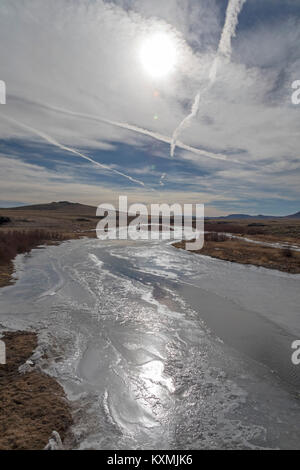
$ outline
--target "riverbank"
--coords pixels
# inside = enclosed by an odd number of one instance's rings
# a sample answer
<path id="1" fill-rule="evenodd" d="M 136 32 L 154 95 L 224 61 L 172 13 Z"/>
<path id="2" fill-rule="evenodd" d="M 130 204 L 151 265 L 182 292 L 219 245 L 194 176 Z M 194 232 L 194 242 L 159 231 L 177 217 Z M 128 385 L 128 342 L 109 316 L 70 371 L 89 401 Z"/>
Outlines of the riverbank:
<path id="1" fill-rule="evenodd" d="M 19 367 L 29 360 L 37 346 L 38 337 L 36 332 L 6 332 L 1 340 L 5 341 L 7 360 L 6 365 L 0 365 L 0 450 L 40 450 L 45 448 L 55 430 L 63 442 L 72 423 L 71 408 L 65 396 L 63 388 L 56 380 L 33 366 L 29 367 L 29 371 L 23 374 L 19 372 Z M 32 237 L 32 231 L 24 232 L 19 231 L 20 239 L 17 248 L 12 243 L 11 250 L 7 241 L 6 257 L 0 260 L 0 287 L 8 286 L 15 282 L 14 273 L 13 254 L 27 253 L 42 244 L 47 245 L 58 244 L 67 239 L 78 238 L 78 234 L 64 233 L 40 232 L 40 236 Z M 2 239 L 5 233 L 1 232 Z"/>
<path id="2" fill-rule="evenodd" d="M 14 270 L 13 264 L 12 262 L 8 262 L 10 263 L 0 264 L 0 288 L 3 287 L 10 285 L 13 281 L 13 277 L 12 277 Z"/>
<path id="3" fill-rule="evenodd" d="M 202 249 L 191 252 L 194 253 L 208 256 L 222 260 L 243 264 L 247 264 L 265 268 L 278 270 L 284 272 L 295 274 L 300 274 L 300 253 L 289 249 L 281 249 L 263 245 L 255 244 L 242 240 L 220 237 L 220 240 L 206 240 Z M 181 241 L 173 244 L 174 247 L 182 249 L 186 249 L 186 241 Z"/>
<path id="4" fill-rule="evenodd" d="M 0 302 L 3 324 L 17 329 L 24 325 L 40 332 L 40 346 L 47 345 L 48 368 L 72 396 L 72 412 L 74 419 L 72 442 L 66 437 L 64 448 L 86 449 L 175 448 L 287 448 L 299 448 L 299 404 L 283 382 L 300 377 L 291 360 L 291 343 L 299 334 L 298 296 L 298 276 L 282 275 L 269 270 L 245 269 L 234 263 L 223 263 L 208 257 L 198 257 L 172 247 L 167 242 L 123 241 L 100 243 L 85 238 L 38 250 L 17 263 L 20 278 L 15 285 L 2 291 Z"/>
<path id="5" fill-rule="evenodd" d="M 63 442 L 72 423 L 71 409 L 61 385 L 54 379 L 37 368 L 34 363 L 26 365 L 26 372 L 20 372 L 19 367 L 26 363 L 32 355 L 38 344 L 37 332 L 6 332 L 2 338 L 6 347 L 6 365 L 0 365 L 0 450 L 43 450 L 48 443 L 53 431 L 58 433 Z"/>
<path id="6" fill-rule="evenodd" d="M 65 396 L 64 391 L 60 384 L 53 378 L 34 367 L 30 367 L 28 372 L 21 374 L 18 369 L 23 364 L 31 357 L 38 344 L 38 337 L 36 332 L 7 332 L 2 339 L 6 344 L 7 365 L 0 365 L 0 450 L 25 450 L 29 449 L 36 450 L 44 449 L 52 435 L 53 431 L 57 432 L 63 442 L 72 423 L 71 408 Z M 34 248 L 44 245 L 58 244 L 66 240 L 79 238 L 83 236 L 95 236 L 94 233 L 77 233 L 65 231 L 55 232 L 42 229 L 26 230 L 20 227 L 16 230 L 1 231 L 0 236 L 2 243 L 0 257 L 0 287 L 9 286 L 15 282 L 14 273 L 14 259 L 17 254 L 28 253 Z"/>
<path id="7" fill-rule="evenodd" d="M 34 367 L 29 369 L 24 375 L 17 369 L 28 360 L 37 346 L 37 332 L 9 332 L 3 337 L 7 347 L 8 364 L 0 367 L 0 449 L 44 449 L 55 430 L 64 441 L 72 423 L 71 409 L 67 401 L 63 389 L 56 380 Z M 300 253 L 277 249 L 272 247 L 262 246 L 235 239 L 225 239 L 220 235 L 218 241 L 207 240 L 203 249 L 198 252 L 212 257 L 244 264 L 250 264 L 293 273 L 300 273 Z M 48 232 L 39 237 L 30 237 L 30 231 L 26 232 L 32 242 L 23 244 L 17 249 L 17 253 L 28 253 L 31 249 L 42 245 L 53 244 L 58 244 L 65 240 L 77 238 L 84 236 L 95 237 L 95 231 L 81 231 L 75 232 L 61 230 L 58 237 L 57 232 Z M 16 280 L 12 275 L 14 270 L 13 259 L 9 259 L 6 263 L 0 264 L 0 286 L 7 286 Z M 185 248 L 185 242 L 174 243 L 177 248 Z M 18 228 L 20 234 L 25 229 Z"/>
<path id="8" fill-rule="evenodd" d="M 13 261 L 18 254 L 28 253 L 33 249 L 43 245 L 55 245 L 67 240 L 81 238 L 82 236 L 95 237 L 95 232 L 87 232 L 83 234 L 68 232 L 55 232 L 38 229 L 36 230 L 26 230 L 0 231 L 0 288 L 10 285 L 14 282 L 13 274 L 14 272 L 14 266 Z"/>

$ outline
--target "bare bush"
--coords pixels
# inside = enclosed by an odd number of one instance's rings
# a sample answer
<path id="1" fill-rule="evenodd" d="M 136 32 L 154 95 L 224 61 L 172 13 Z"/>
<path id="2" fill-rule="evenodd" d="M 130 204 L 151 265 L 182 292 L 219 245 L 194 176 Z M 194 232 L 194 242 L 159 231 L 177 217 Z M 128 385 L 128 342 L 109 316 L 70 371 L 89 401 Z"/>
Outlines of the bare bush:
<path id="1" fill-rule="evenodd" d="M 61 241 L 64 239 L 63 235 L 55 232 L 48 232 L 44 230 L 15 231 L 0 232 L 0 263 L 3 264 L 10 262 L 17 254 L 29 252 L 33 248 L 47 241 Z"/>
<path id="2" fill-rule="evenodd" d="M 293 253 L 291 249 L 290 248 L 287 248 L 283 249 L 283 256 L 289 258 L 293 257 Z"/>
<path id="3" fill-rule="evenodd" d="M 206 233 L 204 236 L 205 241 L 223 242 L 224 242 L 229 238 L 223 233 L 212 232 L 210 233 Z"/>
<path id="4" fill-rule="evenodd" d="M 9 217 L 1 216 L 0 217 L 0 225 L 3 225 L 8 223 L 12 221 L 11 220 Z"/>
<path id="5" fill-rule="evenodd" d="M 209 222 L 205 222 L 205 231 L 214 232 L 222 232 L 239 234 L 243 235 L 243 234 L 247 233 L 247 227 L 241 225 L 235 224 L 231 224 L 229 223 L 224 226 L 225 225 L 217 223 Z"/>
<path id="6" fill-rule="evenodd" d="M 248 228 L 250 227 L 248 227 L 246 231 L 247 234 L 250 235 L 259 235 L 264 234 L 264 231 L 262 229 L 255 227 Z"/>

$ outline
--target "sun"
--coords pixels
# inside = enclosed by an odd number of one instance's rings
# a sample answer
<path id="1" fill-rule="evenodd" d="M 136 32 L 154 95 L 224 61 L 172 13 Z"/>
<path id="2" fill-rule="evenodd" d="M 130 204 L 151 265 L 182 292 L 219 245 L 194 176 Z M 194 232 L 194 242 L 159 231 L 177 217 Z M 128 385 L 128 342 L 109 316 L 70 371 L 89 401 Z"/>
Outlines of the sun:
<path id="1" fill-rule="evenodd" d="M 176 45 L 174 39 L 166 33 L 156 33 L 146 39 L 141 46 L 140 51 L 140 58 L 145 71 L 154 78 L 161 78 L 170 74 L 174 68 L 176 63 Z"/>

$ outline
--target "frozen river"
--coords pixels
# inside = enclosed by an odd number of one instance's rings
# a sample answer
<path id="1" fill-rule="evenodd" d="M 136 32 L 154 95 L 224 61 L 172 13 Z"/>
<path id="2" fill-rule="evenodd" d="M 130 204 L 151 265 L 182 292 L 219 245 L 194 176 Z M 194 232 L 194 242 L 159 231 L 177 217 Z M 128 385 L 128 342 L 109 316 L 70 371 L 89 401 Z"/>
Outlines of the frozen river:
<path id="1" fill-rule="evenodd" d="M 74 405 L 76 449 L 133 449 L 300 448 L 300 367 L 292 364 L 292 342 L 300 337 L 299 289 L 300 276 L 230 263 L 178 250 L 164 242 L 99 241 L 90 239 L 66 242 L 60 245 L 34 250 L 31 255 L 19 256 L 16 264 L 18 280 L 15 285 L 0 290 L 0 324 L 8 328 L 33 328 L 39 331 L 41 347 L 47 346 L 49 359 L 42 365 L 61 382 Z"/>

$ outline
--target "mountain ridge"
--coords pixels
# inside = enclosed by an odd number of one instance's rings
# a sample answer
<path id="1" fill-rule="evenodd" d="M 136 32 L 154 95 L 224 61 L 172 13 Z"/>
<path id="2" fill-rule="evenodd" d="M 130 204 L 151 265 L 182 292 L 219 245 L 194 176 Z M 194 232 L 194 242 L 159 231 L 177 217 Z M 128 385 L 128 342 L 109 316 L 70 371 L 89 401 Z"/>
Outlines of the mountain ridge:
<path id="1" fill-rule="evenodd" d="M 56 211 L 79 212 L 77 211 L 93 212 L 94 215 L 97 207 L 94 206 L 78 203 L 67 201 L 53 201 L 55 202 L 40 204 L 34 204 L 30 205 L 7 208 L 1 208 L 1 210 L 28 210 L 45 210 Z M 291 219 L 296 218 L 296 219 L 300 218 L 300 211 L 293 214 L 289 214 L 285 216 L 267 215 L 260 214 L 256 215 L 252 215 L 240 213 L 234 214 L 229 214 L 226 216 L 210 217 L 206 217 L 206 219 L 259 219 L 280 219 L 287 218 Z"/>

